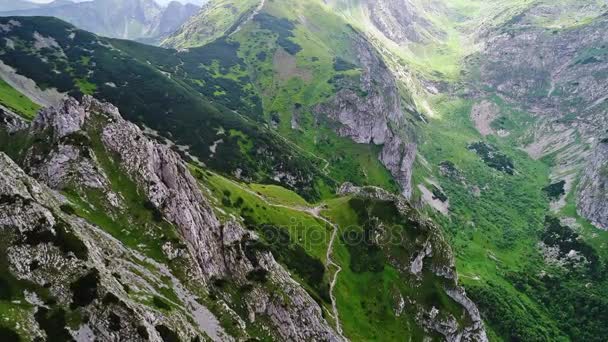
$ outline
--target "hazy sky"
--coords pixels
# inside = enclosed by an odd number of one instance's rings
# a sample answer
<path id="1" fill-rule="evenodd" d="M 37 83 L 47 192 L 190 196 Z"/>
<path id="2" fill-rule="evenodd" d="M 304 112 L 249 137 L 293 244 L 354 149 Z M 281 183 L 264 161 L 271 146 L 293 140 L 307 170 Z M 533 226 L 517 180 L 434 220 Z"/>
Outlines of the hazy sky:
<path id="1" fill-rule="evenodd" d="M 176 0 L 185 3 L 193 3 L 199 5 L 207 1 L 205 0 Z M 54 1 L 52 0 L 30 0 L 28 1 L 39 3 L 48 3 Z M 154 0 L 157 2 L 164 5 L 172 1 L 170 0 Z M 87 0 L 75 0 L 76 2 L 85 1 Z"/>

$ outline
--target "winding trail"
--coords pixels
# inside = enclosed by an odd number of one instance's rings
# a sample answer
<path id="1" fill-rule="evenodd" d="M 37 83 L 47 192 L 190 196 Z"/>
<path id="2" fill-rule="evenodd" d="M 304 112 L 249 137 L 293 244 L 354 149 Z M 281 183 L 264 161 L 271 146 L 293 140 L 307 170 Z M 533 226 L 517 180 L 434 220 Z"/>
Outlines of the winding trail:
<path id="1" fill-rule="evenodd" d="M 336 299 L 334 293 L 334 288 L 337 282 L 338 276 L 342 269 L 339 265 L 335 263 L 331 257 L 333 252 L 333 245 L 338 231 L 338 227 L 332 223 L 322 218 L 323 220 L 331 225 L 333 229 L 331 238 L 327 248 L 326 261 L 328 272 L 329 270 L 329 266 L 332 265 L 337 268 L 334 274 L 333 273 L 333 278 L 330 284 L 330 288 L 329 292 L 332 305 L 332 310 L 336 325 L 336 330 L 339 335 L 345 340 L 347 339 L 343 336 L 343 332 L 339 318 L 339 313 L 337 307 Z"/>
<path id="2" fill-rule="evenodd" d="M 227 178 L 223 178 L 229 182 L 251 195 L 259 199 L 269 206 L 278 208 L 282 208 L 306 213 L 332 227 L 332 234 L 329 241 L 326 253 L 326 268 L 329 273 L 331 265 L 336 268 L 330 283 L 330 288 L 329 292 L 332 306 L 332 315 L 335 321 L 335 327 L 336 331 L 343 340 L 347 342 L 347 338 L 343 334 L 343 330 L 340 322 L 338 309 L 334 292 L 334 288 L 337 282 L 339 273 L 343 270 L 340 266 L 332 260 L 333 247 L 337 234 L 339 230 L 338 226 L 333 223 L 319 213 L 323 208 L 323 206 L 310 207 L 298 206 L 291 206 L 273 203 L 266 198 L 255 191 L 239 183 Z"/>

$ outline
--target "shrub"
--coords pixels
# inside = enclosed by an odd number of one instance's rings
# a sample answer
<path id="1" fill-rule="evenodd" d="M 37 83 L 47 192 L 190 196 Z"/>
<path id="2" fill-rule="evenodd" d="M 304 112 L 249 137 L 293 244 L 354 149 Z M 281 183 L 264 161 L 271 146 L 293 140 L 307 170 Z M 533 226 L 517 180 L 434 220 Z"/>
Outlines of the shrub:
<path id="1" fill-rule="evenodd" d="M 268 271 L 265 271 L 267 270 L 261 268 L 257 268 L 247 273 L 246 277 L 248 280 L 263 283 L 267 281 Z"/>
<path id="2" fill-rule="evenodd" d="M 6 327 L 4 327 L 0 326 L 0 340 L 4 342 L 18 342 L 21 340 L 19 336 L 13 329 Z"/>
<path id="3" fill-rule="evenodd" d="M 550 199 L 556 199 L 563 195 L 565 195 L 565 191 L 564 187 L 566 182 L 562 180 L 556 183 L 551 184 L 543 189 L 543 190 L 547 195 Z"/>
<path id="4" fill-rule="evenodd" d="M 164 325 L 158 325 L 154 327 L 160 335 L 163 341 L 166 342 L 180 342 L 180 339 L 178 334 L 166 326 Z"/>
<path id="5" fill-rule="evenodd" d="M 341 71 L 345 71 L 355 69 L 357 66 L 354 64 L 339 57 L 338 57 L 334 60 L 333 64 L 334 70 L 339 72 Z"/>
<path id="6" fill-rule="evenodd" d="M 172 307 L 161 298 L 157 296 L 154 296 L 153 299 L 153 305 L 162 310 L 170 311 Z"/>
<path id="7" fill-rule="evenodd" d="M 62 204 L 60 207 L 61 210 L 65 213 L 69 215 L 73 215 L 75 214 L 75 210 L 71 205 L 67 204 Z"/>
<path id="8" fill-rule="evenodd" d="M 65 312 L 62 308 L 51 310 L 44 307 L 39 307 L 34 315 L 34 316 L 40 327 L 46 334 L 48 341 L 53 341 L 62 342 L 73 341 L 72 336 L 66 328 L 66 323 Z"/>
<path id="9" fill-rule="evenodd" d="M 82 307 L 86 306 L 90 304 L 98 297 L 97 292 L 99 281 L 99 275 L 98 270 L 94 269 L 88 273 L 77 280 L 70 285 L 70 288 L 72 292 L 72 300 L 71 307 L 75 308 L 79 306 Z"/>

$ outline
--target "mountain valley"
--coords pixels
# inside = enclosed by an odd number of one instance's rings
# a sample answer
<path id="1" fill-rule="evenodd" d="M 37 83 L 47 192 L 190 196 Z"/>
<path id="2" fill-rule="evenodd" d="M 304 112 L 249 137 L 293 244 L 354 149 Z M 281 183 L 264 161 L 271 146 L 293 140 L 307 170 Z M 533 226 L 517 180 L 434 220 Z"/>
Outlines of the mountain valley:
<path id="1" fill-rule="evenodd" d="M 179 340 L 392 341 L 602 341 L 608 333 L 608 169 L 608 5 L 605 0 L 432 0 L 259 0 L 212 0 L 200 7 L 162 9 L 155 2 L 98 0 L 73 5 L 82 8 L 104 2 L 127 19 L 130 9 L 154 7 L 154 14 L 133 32 L 125 22 L 97 26 L 92 20 L 69 19 L 77 10 L 62 7 L 27 9 L 0 18 L 0 266 L 0 336 L 4 341 Z"/>

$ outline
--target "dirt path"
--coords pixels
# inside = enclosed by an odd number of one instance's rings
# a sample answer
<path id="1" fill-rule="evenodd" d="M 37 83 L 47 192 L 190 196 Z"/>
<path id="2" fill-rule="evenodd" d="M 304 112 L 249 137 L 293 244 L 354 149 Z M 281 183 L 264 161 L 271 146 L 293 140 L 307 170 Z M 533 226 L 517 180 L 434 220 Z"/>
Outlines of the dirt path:
<path id="1" fill-rule="evenodd" d="M 328 247 L 326 257 L 327 268 L 329 271 L 329 266 L 332 265 L 336 267 L 336 271 L 333 275 L 330 285 L 329 293 L 332 304 L 332 310 L 336 325 L 336 330 L 339 335 L 345 340 L 346 340 L 343 335 L 343 332 L 339 318 L 339 313 L 337 307 L 336 299 L 334 293 L 334 288 L 337 282 L 338 276 L 342 269 L 339 265 L 335 263 L 331 257 L 333 252 L 333 245 L 338 231 L 338 227 L 328 221 L 324 221 L 331 225 L 333 229 L 331 238 Z"/>
<path id="2" fill-rule="evenodd" d="M 338 276 L 342 269 L 338 264 L 333 261 L 332 257 L 333 251 L 333 247 L 337 234 L 339 230 L 337 225 L 336 225 L 320 214 L 323 207 L 321 206 L 311 207 L 295 206 L 291 206 L 273 203 L 263 196 L 251 189 L 230 179 L 225 178 L 231 183 L 251 195 L 254 196 L 262 201 L 267 205 L 273 207 L 282 208 L 306 213 L 322 221 L 331 227 L 332 227 L 332 232 L 326 253 L 326 268 L 329 273 L 329 267 L 332 266 L 336 268 L 330 283 L 330 288 L 329 292 L 332 306 L 332 315 L 334 318 L 336 326 L 335 327 L 336 331 L 344 341 L 348 340 L 343 335 L 343 330 L 339 318 L 339 314 L 334 293 L 334 288 L 338 280 Z"/>

